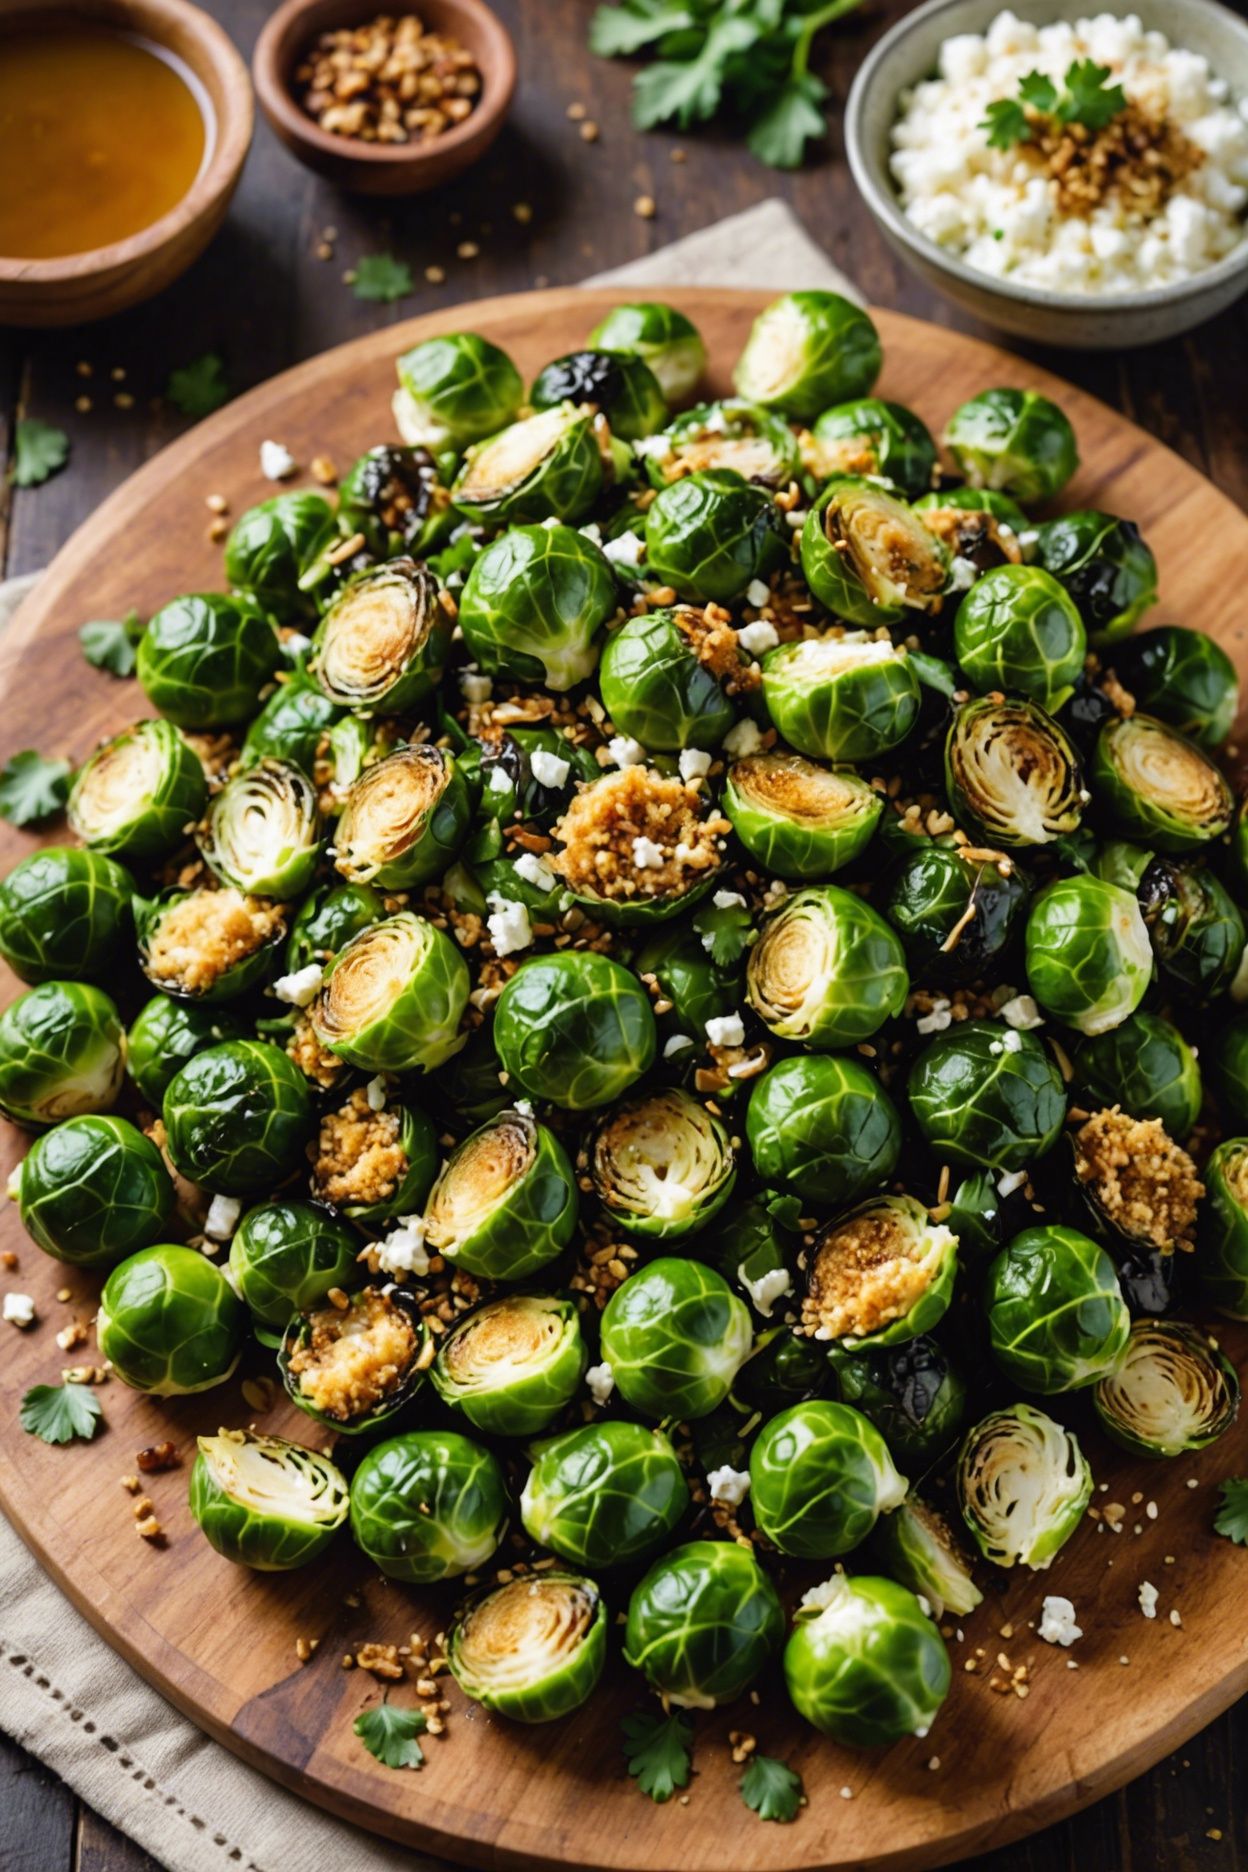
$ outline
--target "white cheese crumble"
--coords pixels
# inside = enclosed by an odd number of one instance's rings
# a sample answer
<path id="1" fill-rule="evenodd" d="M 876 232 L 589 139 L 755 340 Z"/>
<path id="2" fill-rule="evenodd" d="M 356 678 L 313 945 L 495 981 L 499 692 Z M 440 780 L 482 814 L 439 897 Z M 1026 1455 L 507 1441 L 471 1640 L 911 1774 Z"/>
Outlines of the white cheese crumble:
<path id="1" fill-rule="evenodd" d="M 952 1010 L 950 1002 L 943 998 L 938 998 L 930 1011 L 916 1020 L 916 1031 L 923 1036 L 946 1030 L 952 1024 Z"/>
<path id="2" fill-rule="evenodd" d="M 585 1374 L 585 1382 L 595 1403 L 600 1406 L 606 1406 L 615 1388 L 614 1374 L 609 1363 L 605 1361 L 599 1365 L 589 1367 Z"/>
<path id="3" fill-rule="evenodd" d="M 956 591 L 967 591 L 976 581 L 979 575 L 979 569 L 973 561 L 959 554 L 953 558 L 949 575 L 949 587 Z"/>
<path id="4" fill-rule="evenodd" d="M 740 627 L 737 633 L 739 646 L 752 656 L 759 656 L 773 648 L 779 643 L 779 636 L 775 626 L 770 621 L 761 619 Z"/>
<path id="5" fill-rule="evenodd" d="M 366 1101 L 370 1110 L 374 1112 L 380 1112 L 385 1109 L 387 1100 L 387 1091 L 385 1078 L 382 1074 L 377 1074 L 367 1082 L 365 1089 Z"/>
<path id="6" fill-rule="evenodd" d="M 998 1194 L 1003 1197 L 1007 1197 L 1023 1186 L 1027 1182 L 1028 1173 L 1025 1169 L 1002 1174 L 996 1185 Z"/>
<path id="7" fill-rule="evenodd" d="M 18 1292 L 10 1292 L 5 1294 L 3 1302 L 3 1317 L 5 1321 L 23 1329 L 28 1327 L 34 1323 L 36 1315 L 35 1303 L 30 1295 Z"/>
<path id="8" fill-rule="evenodd" d="M 422 1216 L 399 1217 L 393 1229 L 375 1246 L 379 1270 L 389 1274 L 410 1273 L 421 1276 L 428 1272 L 429 1258 L 425 1245 L 426 1222 Z"/>
<path id="9" fill-rule="evenodd" d="M 276 998 L 291 1005 L 304 1008 L 315 998 L 323 983 L 324 971 L 321 965 L 314 962 L 279 978 L 273 984 L 273 993 Z"/>
<path id="10" fill-rule="evenodd" d="M 745 593 L 746 601 L 754 608 L 760 608 L 770 602 L 772 594 L 769 585 L 762 578 L 755 577 L 748 586 Z"/>
<path id="11" fill-rule="evenodd" d="M 6 1184 L 6 1195 L 9 1200 L 16 1201 L 20 1200 L 21 1184 L 24 1159 L 16 1164 L 9 1174 Z"/>
<path id="12" fill-rule="evenodd" d="M 559 788 L 565 784 L 571 768 L 571 761 L 546 750 L 537 749 L 530 754 L 530 767 L 534 777 L 542 787 Z"/>
<path id="13" fill-rule="evenodd" d="M 771 1318 L 775 1301 L 792 1291 L 792 1281 L 788 1268 L 769 1269 L 753 1280 L 746 1274 L 744 1265 L 738 1265 L 737 1278 L 747 1290 L 757 1312 L 764 1318 Z"/>
<path id="14" fill-rule="evenodd" d="M 1044 1025 L 1043 1016 L 1034 997 L 1029 994 L 1021 993 L 1006 1001 L 998 1010 L 999 1015 L 1013 1030 L 1030 1030 Z"/>
<path id="15" fill-rule="evenodd" d="M 467 667 L 459 673 L 459 685 L 465 700 L 471 703 L 480 704 L 489 700 L 493 692 L 493 685 L 490 677 L 481 673 L 474 667 Z"/>
<path id="16" fill-rule="evenodd" d="M 210 1240 L 221 1242 L 229 1240 L 235 1232 L 241 1213 L 242 1205 L 238 1199 L 230 1196 L 215 1194 L 212 1198 L 203 1227 L 203 1232 Z"/>
<path id="17" fill-rule="evenodd" d="M 629 567 L 639 567 L 645 553 L 645 543 L 643 537 L 629 529 L 605 543 L 602 549 L 605 557 L 613 564 Z"/>
<path id="18" fill-rule="evenodd" d="M 513 868 L 518 876 L 536 889 L 543 891 L 549 891 L 555 888 L 558 880 L 556 875 L 537 853 L 523 850 L 513 861 Z"/>
<path id="19" fill-rule="evenodd" d="M 646 751 L 643 745 L 633 737 L 618 735 L 611 738 L 607 744 L 607 751 L 612 761 L 621 768 L 643 764 L 646 759 Z"/>
<path id="20" fill-rule="evenodd" d="M 1159 1590 L 1151 1583 L 1143 1580 L 1138 1587 L 1138 1600 L 1140 1609 L 1145 1619 L 1155 1619 L 1156 1615 L 1159 1596 Z"/>
<path id="21" fill-rule="evenodd" d="M 755 722 L 748 717 L 743 717 L 724 737 L 723 748 L 734 759 L 746 758 L 756 752 L 761 744 L 761 734 Z"/>
<path id="22" fill-rule="evenodd" d="M 722 1046 L 729 1047 L 742 1045 L 744 1041 L 744 1026 L 742 1018 L 738 1013 L 721 1017 L 713 1017 L 704 1024 L 708 1041 L 713 1046 Z"/>
<path id="23" fill-rule="evenodd" d="M 279 482 L 287 478 L 295 472 L 297 465 L 295 458 L 283 444 L 266 438 L 260 443 L 259 458 L 261 473 L 268 480 Z"/>
<path id="24" fill-rule="evenodd" d="M 681 778 L 687 782 L 705 777 L 709 772 L 712 762 L 712 755 L 705 750 L 690 748 L 681 751 L 678 758 L 678 767 Z"/>
<path id="25" fill-rule="evenodd" d="M 581 535 L 600 548 L 602 544 L 602 536 L 600 526 L 595 522 L 591 521 L 582 526 L 578 530 Z"/>
<path id="26" fill-rule="evenodd" d="M 727 1463 L 707 1473 L 707 1482 L 712 1501 L 728 1506 L 739 1506 L 749 1492 L 751 1484 L 750 1472 L 736 1470 Z"/>
<path id="27" fill-rule="evenodd" d="M 490 912 L 486 920 L 488 931 L 497 956 L 501 958 L 529 947 L 533 939 L 528 909 L 523 903 L 505 898 L 497 893 L 490 893 L 488 899 Z"/>
<path id="28" fill-rule="evenodd" d="M 844 1573 L 837 1572 L 827 1580 L 809 1588 L 803 1593 L 800 1603 L 800 1610 L 820 1611 L 825 1610 L 842 1596 L 844 1585 Z"/>
<path id="29" fill-rule="evenodd" d="M 999 1044 L 1002 1051 L 1008 1053 L 1017 1053 L 1022 1051 L 1022 1033 L 1012 1028 L 1003 1035 Z"/>
<path id="30" fill-rule="evenodd" d="M 661 868 L 666 861 L 663 850 L 655 841 L 644 835 L 637 835 L 632 840 L 633 863 L 638 869 Z"/>
<path id="31" fill-rule="evenodd" d="M 695 1042 L 687 1035 L 678 1033 L 670 1036 L 664 1044 L 663 1055 L 665 1059 L 694 1046 Z"/>
<path id="32" fill-rule="evenodd" d="M 1069 1647 L 1084 1634 L 1076 1621 L 1075 1609 L 1069 1598 L 1054 1595 L 1044 1598 L 1037 1634 L 1044 1641 L 1053 1645 Z"/>
<path id="33" fill-rule="evenodd" d="M 712 899 L 714 907 L 720 909 L 725 909 L 745 906 L 747 900 L 741 893 L 733 890 L 723 889 L 715 892 Z"/>

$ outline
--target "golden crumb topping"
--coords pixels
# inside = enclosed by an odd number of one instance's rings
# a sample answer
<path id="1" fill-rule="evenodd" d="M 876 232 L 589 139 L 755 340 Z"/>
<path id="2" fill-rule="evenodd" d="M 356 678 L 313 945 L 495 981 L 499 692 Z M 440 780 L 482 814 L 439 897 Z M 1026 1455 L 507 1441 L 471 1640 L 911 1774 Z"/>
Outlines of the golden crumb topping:
<path id="1" fill-rule="evenodd" d="M 156 920 L 147 948 L 147 972 L 153 980 L 191 994 L 207 993 L 227 971 L 259 950 L 285 928 L 285 905 L 246 895 L 232 886 L 197 889 L 164 910 Z"/>
<path id="2" fill-rule="evenodd" d="M 808 1292 L 801 1311 L 805 1332 L 819 1339 L 859 1339 L 880 1331 L 909 1312 L 935 1280 L 954 1237 L 942 1225 L 916 1225 L 907 1205 L 900 1208 L 888 1199 L 872 1203 L 824 1229 L 815 1244 L 809 1269 Z"/>
<path id="3" fill-rule="evenodd" d="M 308 1338 L 289 1356 L 288 1369 L 298 1381 L 299 1394 L 326 1416 L 344 1422 L 363 1415 L 385 1401 L 408 1374 L 419 1352 L 419 1335 L 407 1311 L 371 1286 L 352 1298 L 346 1307 L 327 1306 L 310 1314 Z"/>
<path id="4" fill-rule="evenodd" d="M 757 687 L 761 679 L 753 660 L 742 653 L 731 613 L 723 606 L 710 603 L 700 609 L 687 606 L 678 607 L 672 614 L 676 626 L 690 648 L 729 696 Z"/>
<path id="5" fill-rule="evenodd" d="M 547 860 L 570 888 L 581 895 L 620 901 L 658 898 L 685 893 L 723 862 L 723 843 L 731 825 L 716 809 L 703 816 L 696 786 L 636 764 L 589 783 L 576 795 L 554 831 L 564 847 Z"/>
<path id="6" fill-rule="evenodd" d="M 1050 181 L 1059 213 L 1083 218 L 1109 198 L 1117 197 L 1128 214 L 1150 221 L 1161 213 L 1169 197 L 1204 161 L 1204 152 L 1163 115 L 1153 113 L 1130 100 L 1100 129 L 1044 118 L 1034 120 L 1031 140 L 1021 146 L 1023 158 L 1036 164 Z"/>
<path id="7" fill-rule="evenodd" d="M 1198 1203 L 1205 1191 L 1191 1156 L 1169 1137 L 1159 1119 L 1133 1119 L 1116 1106 L 1094 1113 L 1073 1136 L 1076 1176 L 1108 1221 L 1127 1237 L 1163 1251 L 1193 1248 Z"/>
<path id="8" fill-rule="evenodd" d="M 401 1113 L 389 1108 L 374 1110 L 369 1103 L 366 1088 L 357 1088 L 341 1108 L 322 1117 L 313 1160 L 312 1179 L 314 1195 L 335 1206 L 368 1205 L 392 1200 L 410 1164 L 401 1142 Z"/>
<path id="9" fill-rule="evenodd" d="M 302 1010 L 295 1010 L 291 1031 L 285 1047 L 286 1053 L 310 1081 L 326 1089 L 332 1088 L 347 1070 L 347 1063 L 325 1047 L 320 1040 L 306 1012 Z"/>

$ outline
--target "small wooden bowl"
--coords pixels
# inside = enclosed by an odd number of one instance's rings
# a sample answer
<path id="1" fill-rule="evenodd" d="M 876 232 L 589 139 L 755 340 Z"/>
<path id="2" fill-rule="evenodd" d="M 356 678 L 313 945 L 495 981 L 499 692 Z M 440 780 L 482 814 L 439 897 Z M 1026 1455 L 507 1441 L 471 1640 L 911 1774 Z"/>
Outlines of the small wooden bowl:
<path id="1" fill-rule="evenodd" d="M 508 32 L 483 0 L 412 0 L 412 6 L 428 29 L 453 37 L 471 53 L 482 77 L 482 91 L 469 117 L 439 137 L 423 143 L 378 144 L 325 132 L 295 100 L 290 83 L 297 61 L 321 32 L 363 24 L 387 10 L 394 14 L 401 9 L 378 0 L 285 0 L 264 26 L 254 51 L 252 74 L 261 109 L 278 137 L 299 160 L 347 191 L 392 196 L 415 194 L 440 186 L 477 161 L 496 139 L 510 105 L 516 82 L 516 55 Z"/>
<path id="2" fill-rule="evenodd" d="M 108 316 L 153 296 L 182 274 L 201 253 L 222 223 L 250 144 L 255 114 L 247 68 L 223 30 L 204 12 L 184 0 L 61 0 L 0 0 L 0 58 L 6 33 L 24 28 L 72 25 L 86 21 L 123 30 L 167 48 L 195 74 L 209 99 L 214 120 L 208 159 L 184 198 L 170 211 L 141 232 L 101 248 L 54 259 L 0 259 L 0 324 L 36 327 L 73 325 Z M 17 177 L 6 179 L 5 187 L 21 186 Z"/>

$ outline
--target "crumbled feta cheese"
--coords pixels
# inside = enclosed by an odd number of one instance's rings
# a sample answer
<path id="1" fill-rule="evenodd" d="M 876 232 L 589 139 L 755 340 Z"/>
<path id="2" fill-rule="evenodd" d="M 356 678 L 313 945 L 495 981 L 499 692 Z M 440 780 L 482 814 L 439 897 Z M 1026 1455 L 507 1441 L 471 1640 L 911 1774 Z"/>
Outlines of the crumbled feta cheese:
<path id="1" fill-rule="evenodd" d="M 235 1232 L 241 1212 L 241 1202 L 236 1198 L 215 1193 L 212 1198 L 203 1227 L 203 1232 L 210 1240 L 221 1242 L 229 1240 Z"/>
<path id="2" fill-rule="evenodd" d="M 960 555 L 954 557 L 950 568 L 949 581 L 950 588 L 956 591 L 967 591 L 975 582 L 979 574 L 979 569 L 971 559 Z"/>
<path id="3" fill-rule="evenodd" d="M 20 1197 L 22 1175 L 24 1159 L 16 1164 L 9 1174 L 6 1185 L 6 1195 L 10 1201 L 18 1201 Z"/>
<path id="4" fill-rule="evenodd" d="M 589 1367 L 585 1374 L 585 1380 L 594 1402 L 600 1406 L 606 1406 L 616 1385 L 611 1365 L 605 1361 L 598 1365 Z"/>
<path id="5" fill-rule="evenodd" d="M 844 1589 L 844 1575 L 840 1572 L 836 1572 L 827 1580 L 809 1588 L 804 1592 L 800 1601 L 800 1609 L 804 1611 L 821 1611 L 833 1604 L 841 1597 Z"/>
<path id="6" fill-rule="evenodd" d="M 1148 1581 L 1144 1581 L 1139 1584 L 1138 1599 L 1140 1609 L 1146 1619 L 1155 1619 L 1157 1612 L 1159 1593 L 1158 1589 Z"/>
<path id="7" fill-rule="evenodd" d="M 739 1506 L 750 1491 L 751 1479 L 748 1470 L 740 1471 L 725 1464 L 707 1473 L 707 1482 L 712 1501 L 728 1506 Z"/>
<path id="8" fill-rule="evenodd" d="M 288 631 L 283 638 L 283 647 L 288 654 L 298 657 L 311 648 L 311 639 L 302 633 L 295 631 Z"/>
<path id="9" fill-rule="evenodd" d="M 486 792 L 492 792 L 505 793 L 511 790 L 512 782 L 504 767 L 497 762 L 491 765 L 486 783 Z"/>
<path id="10" fill-rule="evenodd" d="M 739 1046 L 744 1043 L 744 1026 L 742 1018 L 738 1013 L 721 1017 L 713 1017 L 704 1024 L 709 1045 L 726 1047 Z"/>
<path id="11" fill-rule="evenodd" d="M 1027 1182 L 1028 1173 L 1025 1169 L 1002 1174 L 996 1185 L 999 1196 L 1007 1197 L 1023 1186 Z"/>
<path id="12" fill-rule="evenodd" d="M 1030 1030 L 1043 1025 L 1044 1020 L 1037 1003 L 1030 994 L 1020 993 L 1007 1000 L 998 1010 L 1000 1016 L 1011 1028 L 1019 1030 Z"/>
<path id="13" fill-rule="evenodd" d="M 665 864 L 666 860 L 663 850 L 655 841 L 644 835 L 638 835 L 632 839 L 632 852 L 634 865 L 639 869 L 660 868 Z"/>
<path id="14" fill-rule="evenodd" d="M 932 1008 L 928 1013 L 919 1017 L 916 1021 L 916 1031 L 922 1036 L 946 1030 L 952 1024 L 952 1009 L 949 1001 L 942 997 L 936 999 Z"/>
<path id="15" fill-rule="evenodd" d="M 612 564 L 629 567 L 639 566 L 645 554 L 645 542 L 642 536 L 629 529 L 605 543 L 602 549 L 605 556 Z"/>
<path id="16" fill-rule="evenodd" d="M 602 536 L 600 526 L 595 522 L 591 521 L 582 526 L 578 530 L 582 536 L 588 539 L 594 544 L 601 547 L 602 543 Z"/>
<path id="17" fill-rule="evenodd" d="M 746 906 L 746 899 L 741 893 L 732 890 L 725 889 L 714 892 L 712 901 L 715 908 L 724 909 Z"/>
<path id="18" fill-rule="evenodd" d="M 490 893 L 488 899 L 490 912 L 486 920 L 488 931 L 497 956 L 501 958 L 530 946 L 533 940 L 531 925 L 527 908 L 523 903 L 508 899 L 497 893 Z"/>
<path id="19" fill-rule="evenodd" d="M 312 1001 L 322 986 L 324 971 L 321 965 L 314 962 L 279 978 L 273 984 L 273 993 L 276 998 L 291 1005 L 304 1008 Z"/>
<path id="20" fill-rule="evenodd" d="M 759 656 L 778 645 L 779 636 L 774 624 L 767 620 L 760 619 L 740 627 L 737 634 L 739 646 L 752 656 Z"/>
<path id="21" fill-rule="evenodd" d="M 1082 1637 L 1083 1633 L 1076 1621 L 1075 1609 L 1070 1599 L 1052 1594 L 1044 1599 L 1037 1633 L 1042 1640 L 1053 1645 L 1068 1647 Z"/>
<path id="22" fill-rule="evenodd" d="M 527 1096 L 515 1100 L 513 1108 L 516 1112 L 527 1117 L 532 1117 L 534 1113 L 534 1107 L 532 1102 Z"/>
<path id="23" fill-rule="evenodd" d="M 667 455 L 671 447 L 670 439 L 660 432 L 634 441 L 632 446 L 634 455 L 643 459 L 650 457 L 659 458 Z"/>
<path id="24" fill-rule="evenodd" d="M 723 745 L 725 752 L 735 759 L 745 758 L 756 752 L 761 744 L 761 734 L 755 722 L 748 717 L 743 717 L 724 737 Z"/>
<path id="25" fill-rule="evenodd" d="M 678 758 L 678 766 L 681 778 L 687 782 L 705 777 L 709 771 L 712 763 L 712 757 L 709 752 L 699 749 L 689 748 L 681 751 Z"/>
<path id="26" fill-rule="evenodd" d="M 385 1109 L 387 1101 L 387 1091 L 385 1077 L 381 1074 L 377 1074 L 367 1082 L 365 1089 L 366 1100 L 370 1110 L 374 1112 L 379 1112 Z"/>
<path id="27" fill-rule="evenodd" d="M 538 854 L 530 851 L 521 851 L 513 861 L 513 868 L 518 876 L 537 890 L 546 891 L 553 890 L 558 882 L 556 874 L 546 865 Z"/>
<path id="28" fill-rule="evenodd" d="M 3 1302 L 3 1317 L 5 1321 L 23 1329 L 28 1327 L 34 1323 L 36 1315 L 35 1303 L 30 1295 L 18 1292 L 10 1292 L 5 1294 Z"/>
<path id="29" fill-rule="evenodd" d="M 769 1269 L 756 1278 L 751 1279 L 746 1273 L 744 1265 L 738 1265 L 737 1278 L 749 1293 L 755 1309 L 763 1318 L 771 1318 L 775 1301 L 792 1291 L 792 1281 L 788 1268 Z"/>
<path id="30" fill-rule="evenodd" d="M 568 777 L 571 766 L 570 760 L 545 750 L 537 749 L 530 754 L 530 767 L 534 777 L 542 787 L 558 788 L 564 785 Z"/>
<path id="31" fill-rule="evenodd" d="M 470 703 L 481 704 L 489 700 L 493 692 L 493 685 L 490 677 L 481 673 L 472 665 L 459 672 L 459 685 L 465 700 Z"/>
<path id="32" fill-rule="evenodd" d="M 429 1258 L 425 1245 L 426 1223 L 424 1217 L 413 1215 L 398 1218 L 394 1227 L 376 1246 L 376 1256 L 379 1270 L 389 1274 L 411 1273 L 421 1277 L 428 1272 Z"/>
<path id="33" fill-rule="evenodd" d="M 279 482 L 287 478 L 296 471 L 297 464 L 295 458 L 285 446 L 278 442 L 267 439 L 261 442 L 259 451 L 260 469 L 264 477 L 272 481 Z"/>
<path id="34" fill-rule="evenodd" d="M 633 737 L 618 735 L 611 738 L 607 744 L 607 750 L 612 761 L 621 768 L 642 764 L 646 761 L 646 751 L 643 745 Z"/>
<path id="35" fill-rule="evenodd" d="M 670 1036 L 664 1044 L 663 1053 L 664 1058 L 671 1058 L 676 1054 L 686 1050 L 696 1044 L 690 1037 L 683 1034 L 678 1033 Z"/>
<path id="36" fill-rule="evenodd" d="M 548 515 L 539 523 L 545 530 L 553 530 L 561 526 L 563 523 L 558 516 L 552 515 Z M 453 540 L 454 536 L 452 533 L 451 537 Z"/>
<path id="37" fill-rule="evenodd" d="M 756 577 L 750 583 L 745 592 L 746 601 L 754 608 L 760 608 L 770 602 L 771 596 L 770 588 L 766 581 Z"/>
<path id="38" fill-rule="evenodd" d="M 1007 1053 L 1019 1053 L 1022 1049 L 1022 1034 L 1011 1027 L 1002 1037 L 1000 1044 L 1001 1050 Z"/>

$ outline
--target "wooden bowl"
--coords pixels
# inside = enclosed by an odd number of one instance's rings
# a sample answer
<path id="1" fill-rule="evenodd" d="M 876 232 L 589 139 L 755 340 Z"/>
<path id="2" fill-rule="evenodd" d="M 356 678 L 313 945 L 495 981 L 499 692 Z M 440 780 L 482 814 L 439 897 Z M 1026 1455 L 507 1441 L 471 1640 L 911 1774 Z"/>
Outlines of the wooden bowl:
<path id="1" fill-rule="evenodd" d="M 108 316 L 153 296 L 182 274 L 201 253 L 223 221 L 251 141 L 254 117 L 252 92 L 245 64 L 222 29 L 204 12 L 182 0 L 19 0 L 0 0 L 0 58 L 7 31 L 87 21 L 124 30 L 167 48 L 191 70 L 208 96 L 214 119 L 208 159 L 182 201 L 147 228 L 102 248 L 53 259 L 0 259 L 0 324 L 27 326 L 68 326 Z M 19 186 L 15 177 L 4 186 Z"/>
<path id="2" fill-rule="evenodd" d="M 411 0 L 427 28 L 454 37 L 471 53 L 482 77 L 482 91 L 470 116 L 439 137 L 423 143 L 378 144 L 326 132 L 295 102 L 290 83 L 297 61 L 321 32 L 365 23 L 388 9 L 382 0 L 285 0 L 264 26 L 254 51 L 252 73 L 260 105 L 273 131 L 299 160 L 347 191 L 394 196 L 416 194 L 443 184 L 478 160 L 495 140 L 508 110 L 516 84 L 516 55 L 508 32 L 483 0 Z"/>

